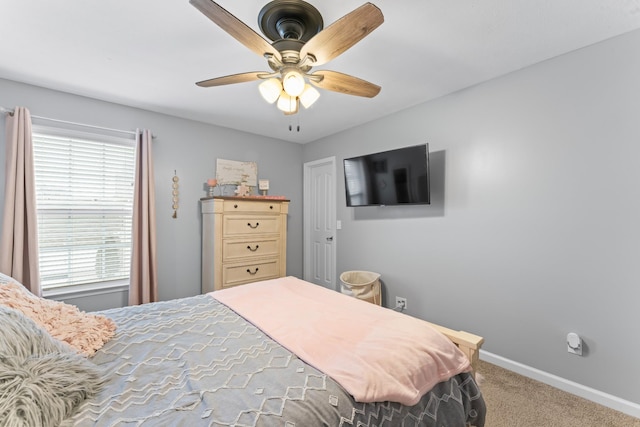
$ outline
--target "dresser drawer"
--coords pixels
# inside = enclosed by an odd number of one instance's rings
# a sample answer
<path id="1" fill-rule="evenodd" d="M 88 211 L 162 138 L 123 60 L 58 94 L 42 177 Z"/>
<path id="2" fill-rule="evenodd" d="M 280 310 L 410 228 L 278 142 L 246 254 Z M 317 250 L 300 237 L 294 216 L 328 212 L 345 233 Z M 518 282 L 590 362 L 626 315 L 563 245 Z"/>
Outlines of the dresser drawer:
<path id="1" fill-rule="evenodd" d="M 222 278 L 223 282 L 222 287 L 225 288 L 247 283 L 279 277 L 279 259 L 268 259 L 251 263 L 233 264 L 223 264 Z"/>
<path id="2" fill-rule="evenodd" d="M 281 205 L 282 204 L 278 203 L 259 201 L 243 200 L 234 200 L 232 201 L 226 200 L 224 204 L 223 211 L 225 214 L 235 212 L 251 212 L 258 213 L 263 212 L 276 213 L 280 213 Z"/>
<path id="3" fill-rule="evenodd" d="M 250 262 L 247 258 L 264 257 L 276 257 L 279 255 L 280 247 L 278 237 L 261 239 L 260 238 L 250 239 L 227 239 L 223 240 L 223 262 L 228 262 L 246 260 L 243 262 Z"/>
<path id="4" fill-rule="evenodd" d="M 280 233 L 280 219 L 278 216 L 256 215 L 225 215 L 223 218 L 223 228 L 224 236 L 247 235 L 253 235 L 267 233 Z"/>

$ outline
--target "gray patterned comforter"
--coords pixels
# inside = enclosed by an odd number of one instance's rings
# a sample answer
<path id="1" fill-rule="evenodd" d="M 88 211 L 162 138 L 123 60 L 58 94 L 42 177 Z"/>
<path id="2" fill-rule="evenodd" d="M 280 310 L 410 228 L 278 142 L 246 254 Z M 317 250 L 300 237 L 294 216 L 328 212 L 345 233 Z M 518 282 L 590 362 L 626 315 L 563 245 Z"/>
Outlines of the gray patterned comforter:
<path id="1" fill-rule="evenodd" d="M 395 403 L 358 403 L 332 379 L 302 361 L 234 312 L 210 296 L 202 295 L 188 298 L 100 312 L 114 319 L 118 326 L 117 335 L 91 359 L 103 368 L 110 379 L 98 397 L 84 403 L 75 415 L 65 426 L 213 426 L 272 426 L 295 427 L 333 426 L 439 426 L 462 427 L 469 423 L 480 427 L 484 425 L 485 405 L 477 385 L 469 374 L 461 374 L 437 385 L 416 406 L 408 407 Z"/>

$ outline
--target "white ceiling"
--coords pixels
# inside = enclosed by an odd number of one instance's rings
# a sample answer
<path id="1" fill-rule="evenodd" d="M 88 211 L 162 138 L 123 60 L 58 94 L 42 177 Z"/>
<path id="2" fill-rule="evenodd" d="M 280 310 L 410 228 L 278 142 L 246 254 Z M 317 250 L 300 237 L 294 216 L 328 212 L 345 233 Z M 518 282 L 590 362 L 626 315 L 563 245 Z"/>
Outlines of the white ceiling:
<path id="1" fill-rule="evenodd" d="M 371 100 L 322 90 L 320 100 L 310 109 L 293 116 L 286 116 L 260 98 L 256 82 L 209 88 L 199 88 L 193 83 L 209 78 L 250 71 L 268 71 L 266 61 L 229 36 L 185 0 L 62 0 L 0 0 L 0 77 L 223 126 L 303 144 L 585 46 L 640 28 L 640 0 L 372 0 L 384 13 L 385 22 L 367 37 L 337 58 L 317 69 L 328 69 L 356 76 L 382 86 L 381 94 Z M 267 0 L 218 0 L 219 4 L 259 33 L 256 17 Z M 325 1 L 309 0 L 323 15 L 325 27 L 362 4 L 362 0 Z"/>

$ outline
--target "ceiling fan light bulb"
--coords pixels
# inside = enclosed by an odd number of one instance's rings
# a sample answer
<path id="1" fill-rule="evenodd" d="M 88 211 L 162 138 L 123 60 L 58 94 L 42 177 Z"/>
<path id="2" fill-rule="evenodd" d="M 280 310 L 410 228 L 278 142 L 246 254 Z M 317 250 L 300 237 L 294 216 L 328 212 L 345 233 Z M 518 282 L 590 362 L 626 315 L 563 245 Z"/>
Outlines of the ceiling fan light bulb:
<path id="1" fill-rule="evenodd" d="M 277 103 L 277 107 L 286 114 L 295 114 L 298 110 L 298 101 L 296 97 L 292 97 L 287 94 L 283 91 L 278 99 Z"/>
<path id="2" fill-rule="evenodd" d="M 271 78 L 264 81 L 259 85 L 259 89 L 260 93 L 264 100 L 270 104 L 272 104 L 277 100 L 280 95 L 282 91 L 282 86 L 280 80 L 275 78 Z"/>
<path id="3" fill-rule="evenodd" d="M 293 70 L 294 71 L 289 71 L 284 74 L 282 79 L 284 91 L 290 96 L 295 97 L 301 95 L 305 88 L 305 82 L 304 78 L 300 72 Z"/>
<path id="4" fill-rule="evenodd" d="M 314 87 L 307 83 L 303 92 L 299 97 L 300 101 L 305 108 L 308 108 L 316 102 L 320 96 L 320 93 Z"/>

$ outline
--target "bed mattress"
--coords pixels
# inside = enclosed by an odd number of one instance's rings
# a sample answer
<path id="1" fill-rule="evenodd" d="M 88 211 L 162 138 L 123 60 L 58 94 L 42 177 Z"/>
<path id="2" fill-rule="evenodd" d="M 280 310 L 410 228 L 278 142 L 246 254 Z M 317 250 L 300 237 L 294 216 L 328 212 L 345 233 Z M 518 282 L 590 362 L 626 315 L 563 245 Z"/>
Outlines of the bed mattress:
<path id="1" fill-rule="evenodd" d="M 235 312 L 207 294 L 186 298 L 99 312 L 114 320 L 118 326 L 116 336 L 90 359 L 105 370 L 108 380 L 101 392 L 90 400 L 84 402 L 74 416 L 62 426 L 283 426 L 287 427 L 340 426 L 445 426 L 484 425 L 486 407 L 479 389 L 470 373 L 461 373 L 439 383 L 423 396 L 416 405 L 408 406 L 390 402 L 359 403 L 330 377 L 304 362 Z"/>

